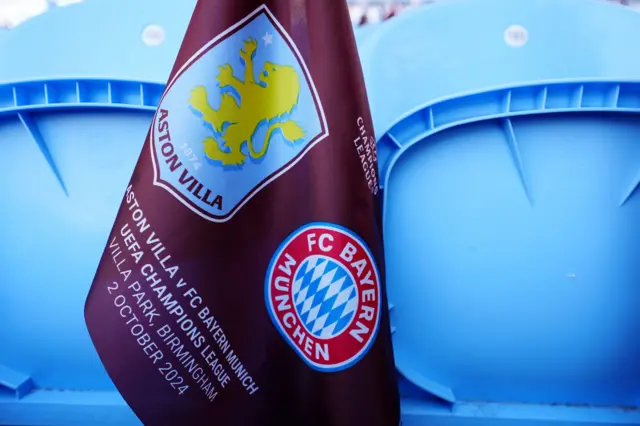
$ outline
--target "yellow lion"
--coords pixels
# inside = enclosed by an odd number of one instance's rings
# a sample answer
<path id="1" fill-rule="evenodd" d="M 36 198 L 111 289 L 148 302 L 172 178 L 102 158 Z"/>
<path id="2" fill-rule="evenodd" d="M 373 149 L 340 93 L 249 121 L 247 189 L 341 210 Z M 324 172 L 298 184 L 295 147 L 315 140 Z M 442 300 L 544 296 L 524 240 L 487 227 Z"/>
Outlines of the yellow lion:
<path id="1" fill-rule="evenodd" d="M 285 140 L 292 142 L 299 140 L 305 135 L 304 130 L 293 120 L 281 121 L 283 114 L 290 113 L 297 104 L 300 91 L 299 76 L 293 67 L 266 62 L 257 83 L 254 74 L 253 56 L 259 45 L 254 38 L 244 41 L 244 49 L 240 49 L 240 56 L 245 62 L 244 82 L 235 77 L 229 63 L 219 67 L 220 72 L 217 78 L 220 88 L 231 87 L 237 91 L 240 97 L 240 105 L 230 93 L 222 94 L 220 108 L 215 110 L 209 105 L 207 89 L 203 86 L 195 87 L 191 92 L 189 104 L 202 114 L 204 120 L 212 125 L 216 132 L 222 135 L 224 150 L 214 138 L 208 137 L 203 141 L 205 154 L 211 159 L 220 161 L 224 165 L 243 165 L 247 157 L 240 149 L 245 142 L 250 156 L 254 159 L 262 158 L 266 154 L 274 131 L 280 130 Z M 256 152 L 253 138 L 259 124 L 266 121 L 270 122 L 261 149 Z"/>

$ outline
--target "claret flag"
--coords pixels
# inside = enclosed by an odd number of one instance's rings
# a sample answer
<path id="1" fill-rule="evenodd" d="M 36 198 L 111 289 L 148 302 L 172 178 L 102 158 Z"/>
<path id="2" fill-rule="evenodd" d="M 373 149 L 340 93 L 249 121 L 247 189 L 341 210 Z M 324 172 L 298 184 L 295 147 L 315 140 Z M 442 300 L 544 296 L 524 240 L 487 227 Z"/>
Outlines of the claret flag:
<path id="1" fill-rule="evenodd" d="M 123 189 L 123 200 L 86 302 L 85 319 L 96 350 L 118 390 L 143 423 L 150 426 L 398 426 L 400 415 L 384 280 L 384 264 L 376 144 L 351 23 L 345 0 L 199 0 L 128 187 Z"/>

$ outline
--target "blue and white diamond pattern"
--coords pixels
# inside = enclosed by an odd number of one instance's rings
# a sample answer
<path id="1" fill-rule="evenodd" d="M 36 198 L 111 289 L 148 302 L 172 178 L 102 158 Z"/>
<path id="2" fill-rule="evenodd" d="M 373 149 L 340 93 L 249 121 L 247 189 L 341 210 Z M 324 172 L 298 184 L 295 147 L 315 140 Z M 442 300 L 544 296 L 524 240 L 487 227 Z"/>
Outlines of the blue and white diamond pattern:
<path id="1" fill-rule="evenodd" d="M 340 263 L 323 256 L 313 255 L 304 260 L 297 271 L 292 288 L 292 298 L 297 312 L 308 332 L 317 337 L 327 339 L 338 335 L 350 324 L 358 305 L 358 295 L 356 285 L 352 276 Z"/>

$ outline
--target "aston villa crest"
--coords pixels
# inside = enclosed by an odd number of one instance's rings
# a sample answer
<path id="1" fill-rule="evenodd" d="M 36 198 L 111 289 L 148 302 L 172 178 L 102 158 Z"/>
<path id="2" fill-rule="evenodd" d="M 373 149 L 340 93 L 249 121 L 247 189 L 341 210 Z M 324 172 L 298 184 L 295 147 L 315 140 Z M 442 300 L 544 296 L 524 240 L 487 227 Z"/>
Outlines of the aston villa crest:
<path id="1" fill-rule="evenodd" d="M 214 222 L 226 222 L 257 193 L 290 169 L 314 146 L 328 136 L 327 124 L 321 103 L 310 74 L 296 46 L 267 7 L 263 5 L 204 46 L 184 64 L 169 83 L 156 113 L 151 132 L 151 154 L 153 158 L 155 184 L 165 189 L 200 216 Z"/>

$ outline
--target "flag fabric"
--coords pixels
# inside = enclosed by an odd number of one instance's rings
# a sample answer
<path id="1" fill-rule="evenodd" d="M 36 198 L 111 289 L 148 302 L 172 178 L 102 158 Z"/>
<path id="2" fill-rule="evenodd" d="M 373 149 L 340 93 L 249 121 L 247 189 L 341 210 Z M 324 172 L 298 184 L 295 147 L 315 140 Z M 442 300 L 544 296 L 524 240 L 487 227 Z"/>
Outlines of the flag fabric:
<path id="1" fill-rule="evenodd" d="M 400 420 L 399 399 L 395 373 L 385 288 L 376 143 L 347 5 L 344 0 L 199 0 L 113 227 L 86 302 L 85 317 L 89 332 L 103 365 L 124 398 L 145 425 L 288 426 L 397 426 Z"/>

